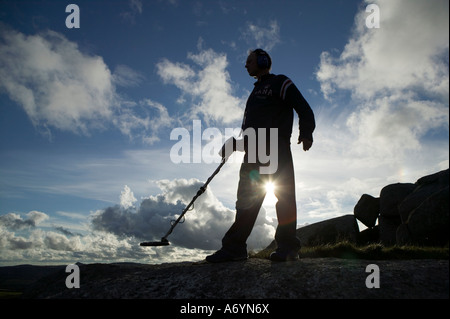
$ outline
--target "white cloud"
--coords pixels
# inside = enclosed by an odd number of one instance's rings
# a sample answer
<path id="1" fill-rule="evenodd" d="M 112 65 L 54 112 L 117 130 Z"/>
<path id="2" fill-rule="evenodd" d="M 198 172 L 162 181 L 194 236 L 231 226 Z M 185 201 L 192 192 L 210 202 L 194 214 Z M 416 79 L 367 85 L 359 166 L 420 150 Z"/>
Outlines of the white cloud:
<path id="1" fill-rule="evenodd" d="M 113 83 L 119 86 L 126 86 L 124 87 L 133 86 L 138 86 L 144 78 L 144 76 L 140 73 L 136 71 L 125 65 L 117 65 L 112 76 Z"/>
<path id="2" fill-rule="evenodd" d="M 114 108 L 117 104 L 117 99 L 111 79 L 111 74 L 101 57 L 86 55 L 80 52 L 76 44 L 69 41 L 59 33 L 48 31 L 40 35 L 34 35 L 28 36 L 6 28 L 0 33 L 5 45 L 0 47 L 0 60 L 2 61 L 0 69 L 0 86 L 7 92 L 11 99 L 19 103 L 35 125 L 49 125 L 59 129 L 82 133 L 86 134 L 90 126 L 99 126 L 102 120 L 111 118 Z"/>
<path id="3" fill-rule="evenodd" d="M 130 0 L 130 5 L 132 9 L 136 11 L 140 14 L 142 14 L 143 9 L 142 8 L 142 2 L 139 0 Z"/>
<path id="4" fill-rule="evenodd" d="M 266 26 L 262 26 L 255 24 L 252 22 L 247 22 L 246 28 L 243 32 L 243 37 L 250 45 L 269 51 L 279 43 L 280 43 L 280 28 L 276 20 L 272 20 Z"/>
<path id="5" fill-rule="evenodd" d="M 223 123 L 231 123 L 242 118 L 243 108 L 245 104 L 244 100 L 233 95 L 233 88 L 229 73 L 226 70 L 228 63 L 226 54 L 217 53 L 211 49 L 206 50 L 201 50 L 198 54 L 188 53 L 188 59 L 194 62 L 201 69 L 196 70 L 188 64 L 176 63 L 164 59 L 156 65 L 158 74 L 165 83 L 174 85 L 182 91 L 182 95 L 179 101 L 185 101 L 186 96 L 191 97 L 192 103 L 189 109 L 190 112 L 189 119 L 195 118 L 199 115 L 203 115 L 205 121 L 210 122 L 211 120 Z"/>
<path id="6" fill-rule="evenodd" d="M 19 214 L 14 213 L 10 213 L 0 216 L 0 225 L 14 230 L 19 230 L 27 228 L 32 228 L 38 225 L 43 221 L 49 218 L 49 216 L 42 212 L 32 211 L 27 214 L 28 218 L 22 219 Z"/>
<path id="7" fill-rule="evenodd" d="M 356 15 L 354 34 L 349 40 L 340 56 L 336 59 L 327 52 L 322 52 L 320 68 L 316 75 L 321 82 L 324 94 L 329 95 L 336 89 L 342 89 L 351 90 L 354 97 L 369 99 L 379 94 L 383 96 L 405 90 L 423 90 L 422 94 L 436 95 L 442 98 L 448 97 L 448 43 L 449 30 L 448 1 L 442 0 L 432 1 L 391 1 L 382 0 L 374 2 L 379 6 L 381 14 L 380 29 L 370 29 L 365 26 L 366 11 L 362 10 Z"/>
<path id="8" fill-rule="evenodd" d="M 0 247 L 1 255 L 0 264 L 5 265 L 25 263 L 42 264 L 50 264 L 73 263 L 78 261 L 87 263 L 91 262 L 118 261 L 130 261 L 143 260 L 143 262 L 160 262 L 166 260 L 163 258 L 153 260 L 156 254 L 150 250 L 145 250 L 138 246 L 135 239 L 131 238 L 120 238 L 116 235 L 100 231 L 83 236 L 79 235 L 72 236 L 51 231 L 45 231 L 39 228 L 35 229 L 24 235 L 19 235 L 6 229 L 0 225 Z M 170 256 L 174 259 L 174 253 Z"/>
<path id="9" fill-rule="evenodd" d="M 122 134 L 128 136 L 131 140 L 141 138 L 142 143 L 150 145 L 160 140 L 159 136 L 160 130 L 170 126 L 174 121 L 170 116 L 167 109 L 161 104 L 150 99 L 145 99 L 137 103 L 130 103 L 128 107 L 124 107 L 112 120 L 113 124 L 118 127 Z"/>
<path id="10" fill-rule="evenodd" d="M 134 24 L 137 15 L 141 15 L 143 11 L 143 5 L 141 0 L 129 0 L 129 4 L 130 10 L 128 11 L 123 12 L 120 14 L 123 19 L 130 22 L 130 23 Z"/>
<path id="11" fill-rule="evenodd" d="M 38 263 L 55 263 L 60 262 L 68 263 L 76 261 L 86 262 L 105 261 L 126 261 L 159 262 L 178 260 L 200 260 L 212 251 L 221 248 L 221 239 L 234 220 L 234 212 L 223 205 L 212 192 L 210 188 L 196 200 L 193 210 L 187 212 L 185 222 L 179 224 L 169 238 L 171 245 L 163 248 L 164 252 L 156 248 L 138 246 L 140 241 L 159 240 L 169 229 L 171 220 L 178 216 L 204 183 L 197 180 L 176 179 L 158 181 L 162 194 L 144 198 L 138 207 L 124 207 L 136 201 L 130 187 L 125 187 L 121 197 L 121 205 L 117 205 L 93 212 L 90 218 L 90 231 L 83 235 L 75 233 L 56 225 L 52 226 L 58 232 L 37 227 L 42 220 L 49 219 L 49 223 L 53 224 L 53 218 L 43 213 L 33 212 L 27 213 L 28 219 L 23 219 L 19 214 L 9 214 L 0 216 L 0 248 L 2 252 L 0 264 L 14 264 L 27 262 Z M 266 218 L 264 209 L 262 209 L 248 242 L 250 249 L 259 249 L 265 247 L 273 240 L 275 229 L 274 223 Z M 33 220 L 28 227 L 22 225 L 28 220 Z M 20 234 L 13 231 L 22 230 Z"/>
<path id="12" fill-rule="evenodd" d="M 448 114 L 449 76 L 448 70 L 449 34 L 448 1 L 391 1 L 382 0 L 374 2 L 380 7 L 381 18 L 379 29 L 370 29 L 365 26 L 366 11 L 362 9 L 355 19 L 355 30 L 339 57 L 334 57 L 328 52 L 323 52 L 317 74 L 324 96 L 331 101 L 342 91 L 350 91 L 352 99 L 351 104 L 358 106 L 349 116 L 345 124 L 354 139 L 350 148 L 359 156 L 363 153 L 383 162 L 402 160 L 407 151 L 420 151 L 423 147 L 423 138 L 428 132 L 438 129 L 448 130 L 449 118 Z"/>
<path id="13" fill-rule="evenodd" d="M 125 209 L 131 208 L 137 200 L 134 196 L 134 195 L 130 188 L 126 185 L 125 184 L 124 189 L 121 193 L 120 200 L 120 205 Z"/>
<path id="14" fill-rule="evenodd" d="M 0 47 L 0 89 L 8 94 L 10 98 L 22 107 L 34 125 L 44 132 L 54 128 L 79 134 L 89 135 L 93 130 L 106 129 L 111 123 L 130 138 L 141 137 L 143 142 L 150 144 L 158 140 L 158 129 L 171 122 L 167 110 L 163 105 L 148 99 L 137 102 L 124 100 L 116 90 L 116 86 L 137 86 L 144 79 L 141 74 L 124 65 L 117 66 L 113 75 L 102 57 L 83 53 L 76 43 L 70 41 L 61 34 L 53 31 L 48 31 L 35 35 L 26 35 L 2 25 L 0 36 L 2 43 Z"/>
<path id="15" fill-rule="evenodd" d="M 359 198 L 365 193 L 378 197 L 381 189 L 390 183 L 405 182 L 413 183 L 420 177 L 448 168 L 448 78 L 448 1 L 365 1 L 356 17 L 352 34 L 341 53 L 323 52 L 316 75 L 326 100 L 323 105 L 312 105 L 316 115 L 317 127 L 314 135 L 315 141 L 310 151 L 305 153 L 296 145 L 295 135 L 291 141 L 296 169 L 298 216 L 299 223 L 312 222 L 345 214 L 351 214 Z M 364 9 L 367 3 L 375 3 L 380 7 L 381 16 L 380 29 L 367 29 L 365 23 L 366 13 Z"/>
<path id="16" fill-rule="evenodd" d="M 170 229 L 170 222 L 178 217 L 204 183 L 196 179 L 178 179 L 174 180 L 162 180 L 157 183 L 163 193 L 145 198 L 140 204 L 136 211 L 117 206 L 108 207 L 104 210 L 97 211 L 93 217 L 92 222 L 94 229 L 105 231 L 121 236 L 132 236 L 147 241 L 158 240 Z M 186 223 L 180 223 L 168 239 L 175 245 L 187 248 L 198 249 L 219 249 L 221 245 L 221 239 L 234 220 L 234 212 L 224 206 L 208 187 L 206 192 L 195 201 L 192 211 L 188 211 L 185 216 Z M 262 209 L 252 235 L 248 242 L 250 247 L 262 248 L 273 240 L 274 230 L 273 224 L 265 219 L 265 210 Z"/>

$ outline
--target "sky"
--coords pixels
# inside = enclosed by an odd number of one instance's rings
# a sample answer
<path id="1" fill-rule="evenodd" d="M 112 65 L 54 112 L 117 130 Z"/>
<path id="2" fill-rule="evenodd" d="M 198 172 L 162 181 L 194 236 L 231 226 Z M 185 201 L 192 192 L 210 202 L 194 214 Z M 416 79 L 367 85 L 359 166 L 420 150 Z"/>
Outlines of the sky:
<path id="1" fill-rule="evenodd" d="M 220 248 L 221 240 L 233 221 L 241 153 L 234 153 L 169 238 L 171 245 L 163 247 L 140 247 L 139 242 L 159 240 L 218 165 L 220 158 L 216 153 L 226 138 L 237 132 L 240 126 L 246 101 L 255 80 L 247 74 L 244 65 L 249 49 L 264 48 L 272 57 L 272 74 L 286 74 L 296 85 L 314 110 L 316 121 L 313 147 L 305 153 L 297 143 L 299 118 L 295 116 L 291 142 L 295 169 L 298 226 L 352 213 L 362 193 L 377 197 L 384 186 L 394 183 L 413 183 L 421 177 L 449 168 L 449 5 L 447 0 L 419 0 L 219 1 L 143 0 L 89 1 L 16 1 L 0 0 L 0 265 L 29 264 L 68 264 L 78 262 L 128 262 L 155 263 L 204 259 L 207 254 Z M 248 242 L 249 251 L 264 248 L 272 242 L 277 222 L 274 206 L 276 199 L 269 192 Z M 72 2 L 78 9 L 66 8 Z M 367 8 L 374 3 L 378 10 Z"/>

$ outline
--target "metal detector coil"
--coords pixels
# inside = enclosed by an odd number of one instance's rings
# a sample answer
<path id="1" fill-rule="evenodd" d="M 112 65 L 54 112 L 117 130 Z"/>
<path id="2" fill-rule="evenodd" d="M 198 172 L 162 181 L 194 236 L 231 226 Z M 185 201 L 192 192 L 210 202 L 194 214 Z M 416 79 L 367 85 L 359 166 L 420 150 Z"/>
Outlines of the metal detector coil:
<path id="1" fill-rule="evenodd" d="M 161 241 L 157 242 L 144 242 L 140 243 L 140 246 L 163 246 L 170 245 L 169 241 L 167 239 L 163 238 L 162 237 Z"/>

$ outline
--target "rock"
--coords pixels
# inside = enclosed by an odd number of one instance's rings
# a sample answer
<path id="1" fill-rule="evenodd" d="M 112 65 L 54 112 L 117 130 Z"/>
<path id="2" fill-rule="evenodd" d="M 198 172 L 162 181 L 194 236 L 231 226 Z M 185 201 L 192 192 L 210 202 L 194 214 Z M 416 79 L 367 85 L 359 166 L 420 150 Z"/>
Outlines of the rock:
<path id="1" fill-rule="evenodd" d="M 397 241 L 397 228 L 401 225 L 401 220 L 399 210 L 399 206 L 408 195 L 412 193 L 416 186 L 415 184 L 409 183 L 396 183 L 385 186 L 380 193 L 380 215 L 378 218 L 380 242 L 385 245 L 395 245 Z"/>
<path id="2" fill-rule="evenodd" d="M 397 183 L 388 185 L 383 188 L 380 193 L 380 216 L 389 217 L 394 217 L 399 216 L 399 212 L 398 205 L 403 202 L 404 199 L 415 189 L 416 185 L 411 183 Z"/>
<path id="3" fill-rule="evenodd" d="M 412 243 L 411 235 L 408 228 L 406 224 L 402 223 L 403 224 L 400 224 L 396 231 L 396 245 L 402 246 L 407 245 L 411 245 Z"/>
<path id="4" fill-rule="evenodd" d="M 334 218 L 302 227 L 297 230 L 297 235 L 300 239 L 302 246 L 312 246 L 328 244 L 333 244 L 343 240 L 347 240 L 351 242 L 356 242 L 357 237 L 359 230 L 355 217 L 351 214 Z"/>
<path id="5" fill-rule="evenodd" d="M 442 171 L 422 177 L 414 183 L 398 183 L 385 186 L 380 191 L 378 224 L 379 228 L 379 238 L 369 237 L 376 242 L 380 242 L 386 245 L 404 245 L 408 244 L 419 245 L 433 245 L 442 246 L 448 244 L 449 240 L 449 168 Z M 354 208 L 354 214 L 357 219 L 371 229 L 375 223 L 377 199 L 364 193 Z M 368 234 L 360 234 L 359 242 L 367 242 Z M 375 231 L 370 235 L 376 235 Z"/>
<path id="6" fill-rule="evenodd" d="M 431 184 L 435 184 L 439 185 L 440 188 L 444 188 L 449 185 L 449 169 L 447 169 L 439 172 L 422 177 L 418 180 L 417 180 L 416 184 L 420 186 L 423 186 Z"/>
<path id="7" fill-rule="evenodd" d="M 387 246 L 395 245 L 396 243 L 396 236 L 397 228 L 401 225 L 401 221 L 399 216 L 393 216 L 389 217 L 383 216 L 380 215 L 378 220 L 379 222 L 379 242 Z"/>
<path id="8" fill-rule="evenodd" d="M 444 245 L 448 243 L 449 239 L 449 188 L 448 186 L 430 196 L 420 204 L 420 206 L 413 210 L 409 215 L 408 219 L 405 223 L 408 229 L 413 244 L 430 245 Z"/>
<path id="9" fill-rule="evenodd" d="M 367 194 L 363 194 L 358 202 L 354 208 L 354 214 L 357 219 L 369 228 L 373 228 L 375 225 L 377 219 L 380 212 L 380 199 Z"/>
<path id="10" fill-rule="evenodd" d="M 449 170 L 447 169 L 434 174 L 428 175 L 421 178 L 416 182 L 416 186 L 413 192 L 410 194 L 399 204 L 398 209 L 403 223 L 406 223 L 411 212 L 422 204 L 428 197 L 441 190 L 449 186 Z"/>
<path id="11" fill-rule="evenodd" d="M 301 243 L 302 247 L 308 247 L 320 245 L 333 244 L 343 240 L 347 240 L 351 242 L 356 242 L 359 231 L 358 225 L 354 216 L 350 214 L 315 223 L 298 228 L 296 233 Z M 277 246 L 275 240 L 264 250 L 274 250 Z"/>
<path id="12" fill-rule="evenodd" d="M 358 235 L 357 243 L 360 245 L 367 245 L 373 243 L 378 243 L 380 240 L 379 229 L 379 225 L 376 225 L 372 228 L 367 228 L 361 231 Z"/>

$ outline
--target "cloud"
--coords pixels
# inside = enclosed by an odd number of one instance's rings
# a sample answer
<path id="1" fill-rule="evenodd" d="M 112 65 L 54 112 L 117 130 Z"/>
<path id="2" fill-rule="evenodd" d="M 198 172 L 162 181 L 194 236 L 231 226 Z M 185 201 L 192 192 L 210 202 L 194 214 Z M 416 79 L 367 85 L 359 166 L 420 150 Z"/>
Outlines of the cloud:
<path id="1" fill-rule="evenodd" d="M 10 29 L 2 28 L 0 35 L 4 44 L 0 48 L 0 87 L 7 92 L 10 98 L 22 106 L 34 125 L 52 126 L 63 130 L 86 134 L 89 127 L 99 126 L 103 119 L 110 119 L 117 104 L 117 97 L 111 79 L 111 74 L 101 57 L 86 55 L 80 52 L 76 44 L 69 41 L 59 33 L 48 31 L 40 35 L 34 35 L 28 36 Z"/>
<path id="2" fill-rule="evenodd" d="M 113 83 L 119 86 L 130 87 L 137 86 L 141 83 L 144 78 L 144 76 L 140 73 L 136 71 L 125 65 L 117 65 L 112 76 Z"/>
<path id="3" fill-rule="evenodd" d="M 13 213 L 9 213 L 5 215 L 0 216 L 0 225 L 9 228 L 13 230 L 19 230 L 32 227 L 31 228 L 35 227 L 45 220 L 49 218 L 47 214 L 37 211 L 32 211 L 27 214 L 28 218 L 22 219 L 19 214 Z"/>
<path id="4" fill-rule="evenodd" d="M 365 19 L 368 14 L 362 8 L 355 18 L 354 32 L 340 55 L 336 57 L 328 52 L 321 53 L 320 62 L 316 76 L 320 83 L 323 96 L 331 102 L 339 103 L 341 94 L 345 91 L 350 92 L 352 105 L 357 107 L 349 115 L 345 123 L 346 128 L 355 137 L 351 147 L 358 156 L 365 154 L 384 162 L 401 160 L 408 151 L 416 152 L 422 150 L 424 137 L 431 131 L 441 129 L 448 130 L 448 106 L 449 84 L 448 61 L 449 47 L 448 43 L 449 29 L 448 1 L 391 1 L 381 0 L 374 2 L 380 7 L 380 29 L 368 29 L 365 24 Z"/>
<path id="5" fill-rule="evenodd" d="M 137 86 L 144 79 L 141 74 L 124 65 L 117 66 L 114 73 L 111 72 L 102 57 L 83 53 L 76 43 L 70 41 L 61 34 L 50 30 L 36 35 L 26 35 L 11 29 L 2 24 L 0 34 L 0 90 L 4 92 L 24 110 L 35 127 L 48 134 L 53 128 L 78 134 L 89 135 L 95 130 L 103 130 L 112 125 L 131 138 L 140 137 L 144 143 L 151 144 L 158 140 L 158 129 L 171 121 L 167 111 L 163 105 L 148 99 L 137 102 L 124 100 L 117 91 L 117 86 Z"/>
<path id="6" fill-rule="evenodd" d="M 381 20 L 379 29 L 370 29 L 365 26 L 366 11 L 361 10 L 355 18 L 354 34 L 349 40 L 340 56 L 334 59 L 329 52 L 323 52 L 317 76 L 321 83 L 323 92 L 327 97 L 337 89 L 350 90 L 354 97 L 368 99 L 380 94 L 384 96 L 404 90 L 421 89 L 421 93 L 429 96 L 446 97 L 448 93 L 448 25 L 449 21 L 448 8 L 448 1 L 440 0 L 434 2 L 418 1 L 391 1 L 381 0 L 376 2 L 380 8 Z"/>
<path id="7" fill-rule="evenodd" d="M 124 189 L 121 193 L 120 200 L 120 205 L 125 209 L 129 209 L 127 208 L 133 207 L 134 203 L 137 201 L 133 193 L 130 188 L 126 185 L 125 184 Z"/>
<path id="8" fill-rule="evenodd" d="M 280 41 L 280 28 L 276 20 L 271 20 L 266 26 L 262 26 L 255 24 L 252 22 L 247 22 L 246 29 L 242 34 L 244 39 L 251 45 L 269 51 L 275 47 Z"/>
<path id="9" fill-rule="evenodd" d="M 86 262 L 94 262 L 115 261 L 144 260 L 144 262 L 151 262 L 156 253 L 141 249 L 133 238 L 119 238 L 112 234 L 104 232 L 91 233 L 85 236 L 61 234 L 51 231 L 45 231 L 41 229 L 35 229 L 23 236 L 10 231 L 0 225 L 0 249 L 1 253 L 0 264 L 5 265 L 25 263 L 42 264 L 64 264 L 73 263 L 77 261 Z M 169 255 L 172 258 L 176 257 L 173 253 Z M 161 258 L 158 262 L 165 259 Z"/>
<path id="10" fill-rule="evenodd" d="M 122 12 L 120 15 L 125 21 L 129 21 L 131 24 L 135 24 L 135 19 L 137 15 L 141 15 L 143 11 L 143 5 L 141 0 L 129 0 L 129 7 L 130 7 L 129 11 Z"/>
<path id="11" fill-rule="evenodd" d="M 295 135 L 291 141 L 294 160 L 299 162 L 295 170 L 299 224 L 353 213 L 353 208 L 363 193 L 377 197 L 383 187 L 391 183 L 406 182 L 413 183 L 420 177 L 448 168 L 448 1 L 367 1 L 362 3 L 349 37 L 343 50 L 323 52 L 316 73 L 325 100 L 312 106 L 316 115 L 317 126 L 314 136 L 315 141 L 311 151 L 306 153 L 296 146 Z M 365 5 L 375 3 L 380 7 L 381 19 L 379 29 L 367 29 L 364 19 L 370 14 L 365 12 Z"/>
<path id="12" fill-rule="evenodd" d="M 163 194 L 145 198 L 136 210 L 128 209 L 117 205 L 98 211 L 93 215 L 92 222 L 93 228 L 120 236 L 133 236 L 143 241 L 150 241 L 159 240 L 169 230 L 171 220 L 176 220 L 203 184 L 198 179 L 177 179 L 175 180 L 162 180 L 157 183 Z M 234 212 L 224 206 L 208 188 L 205 193 L 196 200 L 192 211 L 188 211 L 185 216 L 185 223 L 178 224 L 169 239 L 174 245 L 192 249 L 202 249 L 209 250 L 221 248 L 221 239 L 234 220 Z M 265 218 L 265 212 L 262 208 L 248 246 L 260 248 L 264 245 L 268 245 L 273 238 L 274 230 L 274 224 Z"/>
<path id="13" fill-rule="evenodd" d="M 193 209 L 186 213 L 184 222 L 179 224 L 169 238 L 171 244 L 162 251 L 157 248 L 139 247 L 139 241 L 157 241 L 169 230 L 171 221 L 179 215 L 204 183 L 196 179 L 158 180 L 161 194 L 144 198 L 137 207 L 120 205 L 111 206 L 92 213 L 90 217 L 90 230 L 83 235 L 74 232 L 53 222 L 53 218 L 44 213 L 34 211 L 27 214 L 27 218 L 23 219 L 20 215 L 12 213 L 0 216 L 0 264 L 29 262 L 36 263 L 68 263 L 76 261 L 86 262 L 123 261 L 159 262 L 178 260 L 199 260 L 212 251 L 221 248 L 221 239 L 234 220 L 234 212 L 223 205 L 209 188 L 196 201 Z M 258 249 L 266 247 L 273 239 L 275 231 L 275 222 L 266 217 L 265 210 L 261 209 L 260 214 L 248 242 L 249 249 Z M 125 187 L 121 197 L 122 205 L 134 202 L 133 193 L 129 187 Z M 41 222 L 48 219 L 57 232 L 38 227 Z M 13 231 L 21 230 L 20 234 Z"/>
<path id="14" fill-rule="evenodd" d="M 174 121 L 170 116 L 167 109 L 161 104 L 150 99 L 144 99 L 137 103 L 131 102 L 128 107 L 125 107 L 113 118 L 112 123 L 119 128 L 122 134 L 126 135 L 132 140 L 140 138 L 143 143 L 150 145 L 160 140 L 159 136 L 160 130 L 170 126 Z"/>
<path id="15" fill-rule="evenodd" d="M 172 62 L 167 59 L 161 60 L 157 65 L 157 73 L 165 83 L 174 85 L 182 91 L 182 95 L 179 100 L 184 102 L 186 97 L 191 97 L 191 102 L 189 118 L 195 118 L 202 114 L 206 122 L 215 121 L 228 124 L 233 122 L 242 119 L 244 100 L 233 95 L 233 86 L 227 69 L 228 63 L 226 54 L 222 53 L 218 53 L 211 49 L 200 50 L 197 54 L 189 53 L 188 57 L 197 67 L 197 69 L 187 64 L 176 62 Z"/>
<path id="16" fill-rule="evenodd" d="M 55 228 L 55 230 L 56 230 L 64 235 L 68 237 L 74 236 L 75 234 L 69 230 L 65 228 L 62 226 L 57 226 L 53 228 Z M 78 235 L 80 235 L 79 233 Z"/>

